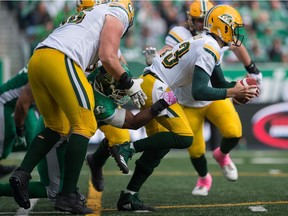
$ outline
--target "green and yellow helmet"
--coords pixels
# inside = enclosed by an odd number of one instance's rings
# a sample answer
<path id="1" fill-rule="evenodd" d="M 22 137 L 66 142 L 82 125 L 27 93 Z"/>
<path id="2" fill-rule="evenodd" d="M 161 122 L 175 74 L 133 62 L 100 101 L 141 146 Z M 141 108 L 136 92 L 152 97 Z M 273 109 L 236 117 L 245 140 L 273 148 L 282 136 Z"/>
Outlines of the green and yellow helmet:
<path id="1" fill-rule="evenodd" d="M 244 37 L 241 33 L 241 31 L 244 26 L 242 18 L 238 11 L 236 9 L 229 5 L 217 5 L 209 10 L 206 15 L 204 21 L 204 30 L 205 30 L 210 33 L 214 34 L 221 38 L 221 40 L 228 44 L 232 43 L 236 46 L 240 46 L 242 43 Z"/>
<path id="2" fill-rule="evenodd" d="M 76 6 L 77 12 L 79 12 L 86 9 L 94 6 L 101 3 L 98 2 L 100 2 L 99 0 L 95 1 L 97 0 L 77 0 L 76 2 Z"/>
<path id="3" fill-rule="evenodd" d="M 189 11 L 186 12 L 188 20 L 187 20 L 189 28 L 189 29 L 193 35 L 199 34 L 202 33 L 203 29 L 203 26 L 204 18 L 206 14 L 214 5 L 208 0 L 195 0 L 190 4 Z M 196 20 L 198 20 L 198 23 L 196 23 Z"/>
<path id="4" fill-rule="evenodd" d="M 111 1 L 110 5 L 113 6 L 119 7 L 119 6 L 127 13 L 128 17 L 129 24 L 128 28 L 129 28 L 133 25 L 134 19 L 134 8 L 133 4 L 131 0 L 111 0 L 110 3 Z"/>
<path id="5" fill-rule="evenodd" d="M 101 66 L 96 69 L 96 73 L 95 78 L 93 85 L 94 90 L 105 96 L 110 98 L 113 99 L 116 104 L 121 106 L 127 103 L 130 99 L 130 98 L 126 93 L 125 89 L 120 89 L 119 87 L 120 83 L 113 77 L 107 72 L 103 66 Z M 121 63 L 122 66 L 126 73 L 131 77 L 132 77 L 132 75 L 127 65 L 123 63 Z"/>

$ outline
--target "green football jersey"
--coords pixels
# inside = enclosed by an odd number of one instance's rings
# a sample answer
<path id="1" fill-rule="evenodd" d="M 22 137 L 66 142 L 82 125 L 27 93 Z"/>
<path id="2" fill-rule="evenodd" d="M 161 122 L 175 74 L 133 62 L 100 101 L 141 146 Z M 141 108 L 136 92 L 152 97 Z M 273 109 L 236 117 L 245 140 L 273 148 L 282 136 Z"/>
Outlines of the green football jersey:
<path id="1" fill-rule="evenodd" d="M 118 90 L 117 86 L 118 88 L 119 82 L 106 72 L 103 66 L 100 66 L 90 73 L 87 77 L 93 88 L 95 100 L 95 109 L 94 111 L 97 122 L 104 121 L 114 115 L 115 111 L 119 106 L 119 102 L 123 101 L 123 104 L 127 103 L 130 98 L 122 95 L 126 94 L 124 90 Z M 132 76 L 127 65 L 120 63 L 127 74 L 132 77 Z M 120 99 L 118 100 L 118 96 L 111 92 L 118 93 Z M 97 78 L 97 88 L 94 82 Z"/>
<path id="2" fill-rule="evenodd" d="M 97 121 L 102 121 L 114 115 L 116 109 L 118 106 L 114 101 L 113 99 L 108 97 L 103 94 L 99 93 L 96 89 L 95 91 L 94 86 L 93 88 L 95 100 L 95 107 L 94 111 L 95 115 Z M 99 70 L 98 68 L 91 72 L 87 77 L 92 86 L 94 82 L 96 74 L 100 71 Z"/>
<path id="3" fill-rule="evenodd" d="M 16 75 L 6 82 L 0 86 L 0 103 L 4 104 L 10 102 L 14 100 L 17 100 L 20 95 L 21 90 L 28 82 L 28 76 L 27 72 L 28 70 L 26 65 L 24 68 L 19 71 Z"/>

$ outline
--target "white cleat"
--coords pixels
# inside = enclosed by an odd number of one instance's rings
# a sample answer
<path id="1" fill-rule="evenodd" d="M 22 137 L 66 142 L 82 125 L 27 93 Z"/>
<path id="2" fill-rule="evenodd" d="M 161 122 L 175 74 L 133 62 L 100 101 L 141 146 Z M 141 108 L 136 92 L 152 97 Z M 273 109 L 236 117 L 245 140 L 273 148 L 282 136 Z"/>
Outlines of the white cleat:
<path id="1" fill-rule="evenodd" d="M 217 161 L 220 166 L 222 170 L 222 172 L 225 178 L 230 181 L 236 181 L 238 178 L 238 171 L 235 165 L 231 159 L 229 155 L 230 154 L 224 154 L 221 152 L 219 147 L 214 150 L 213 155 L 214 159 Z"/>
<path id="2" fill-rule="evenodd" d="M 197 183 L 195 187 L 192 191 L 192 195 L 197 196 L 207 196 L 210 189 L 212 185 L 212 177 L 209 173 L 204 177 L 199 177 Z"/>
<path id="3" fill-rule="evenodd" d="M 222 167 L 222 172 L 225 178 L 230 181 L 236 181 L 238 178 L 238 171 L 234 163 L 231 160 L 231 164 L 230 162 L 229 164 Z"/>

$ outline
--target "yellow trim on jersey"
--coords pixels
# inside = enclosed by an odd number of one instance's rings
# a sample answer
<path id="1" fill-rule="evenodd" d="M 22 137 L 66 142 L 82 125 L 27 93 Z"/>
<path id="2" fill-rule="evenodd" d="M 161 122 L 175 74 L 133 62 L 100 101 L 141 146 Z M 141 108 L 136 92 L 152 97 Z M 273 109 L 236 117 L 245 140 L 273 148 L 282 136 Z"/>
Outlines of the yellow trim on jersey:
<path id="1" fill-rule="evenodd" d="M 204 50 L 212 55 L 216 63 L 217 62 L 220 60 L 220 55 L 218 51 L 216 50 L 215 49 L 215 48 L 208 44 L 205 44 L 204 46 Z"/>
<path id="2" fill-rule="evenodd" d="M 167 34 L 179 43 L 183 41 L 183 39 L 177 34 L 176 33 L 176 32 L 171 31 Z"/>

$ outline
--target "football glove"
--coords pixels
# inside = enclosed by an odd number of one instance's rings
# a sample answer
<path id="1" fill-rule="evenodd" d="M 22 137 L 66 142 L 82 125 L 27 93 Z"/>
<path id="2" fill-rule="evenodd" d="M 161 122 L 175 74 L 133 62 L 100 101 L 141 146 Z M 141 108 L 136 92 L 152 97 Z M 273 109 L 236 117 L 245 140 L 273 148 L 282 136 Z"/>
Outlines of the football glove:
<path id="1" fill-rule="evenodd" d="M 249 76 L 255 78 L 257 82 L 258 85 L 260 86 L 262 83 L 263 76 L 261 72 L 257 74 L 250 73 L 252 74 L 249 74 Z"/>
<path id="2" fill-rule="evenodd" d="M 128 96 L 130 96 L 131 99 L 133 103 L 134 104 L 139 108 L 141 108 L 142 105 L 145 105 L 145 101 L 147 98 L 146 94 L 145 94 L 141 88 L 141 84 L 143 81 L 142 77 L 137 79 L 132 79 L 133 83 L 131 87 L 128 89 L 126 89 L 126 92 Z"/>
<path id="3" fill-rule="evenodd" d="M 169 106 L 170 106 L 176 103 L 177 101 L 177 99 L 173 92 L 174 91 L 167 91 L 169 92 L 165 92 L 159 97 L 162 98 L 163 98 L 167 104 Z"/>
<path id="4" fill-rule="evenodd" d="M 157 54 L 157 49 L 154 47 L 147 47 L 144 51 L 143 49 L 143 53 L 145 57 L 146 63 L 149 67 L 151 65 L 154 58 Z"/>
<path id="5" fill-rule="evenodd" d="M 22 146 L 27 147 L 27 144 L 25 136 L 25 126 L 20 126 L 22 127 L 16 127 L 16 134 L 13 141 L 15 147 L 17 147 Z"/>
<path id="6" fill-rule="evenodd" d="M 261 71 L 257 68 L 256 64 L 252 61 L 251 62 L 248 66 L 245 66 L 245 68 L 249 75 L 257 80 L 257 84 L 260 85 L 261 85 L 263 77 Z"/>

